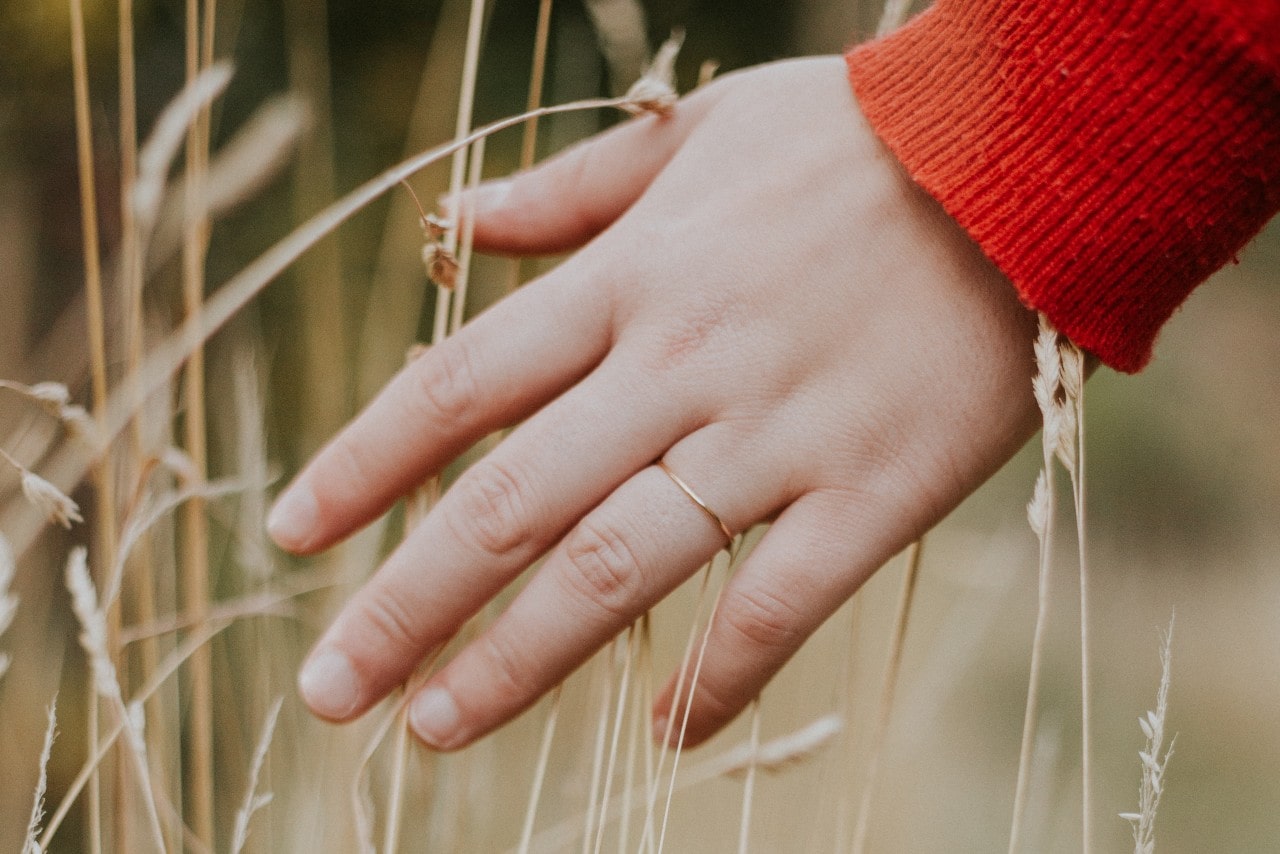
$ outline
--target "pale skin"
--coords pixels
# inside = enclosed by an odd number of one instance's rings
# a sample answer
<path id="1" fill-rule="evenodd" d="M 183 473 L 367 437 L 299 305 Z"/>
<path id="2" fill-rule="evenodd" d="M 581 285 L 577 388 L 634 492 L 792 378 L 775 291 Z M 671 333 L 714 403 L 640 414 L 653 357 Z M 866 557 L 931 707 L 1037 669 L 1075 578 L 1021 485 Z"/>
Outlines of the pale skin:
<path id="1" fill-rule="evenodd" d="M 336 722 L 354 719 L 408 678 L 421 661 L 541 555 L 547 559 L 502 615 L 416 691 L 408 717 L 417 736 L 438 750 L 463 747 L 518 715 L 725 547 L 724 532 L 654 463 L 662 458 L 735 533 L 768 519 L 774 524 L 723 591 L 692 705 L 686 743 L 703 741 L 741 712 L 804 641 L 881 565 L 949 512 L 1025 443 L 1037 424 L 1030 387 L 1035 320 L 1008 282 L 935 202 L 911 182 L 859 112 L 839 56 L 773 64 L 724 78 L 682 100 L 669 117 L 643 116 L 578 146 L 527 173 L 479 191 L 476 247 L 514 255 L 580 250 L 550 273 L 526 285 L 410 364 L 311 462 L 279 499 L 267 526 L 280 546 L 302 555 L 321 551 L 360 528 L 491 431 L 518 424 L 507 439 L 463 475 L 347 605 L 318 642 L 299 678 L 302 697 L 317 715 Z M 669 682 L 654 704 L 658 738 L 676 686 Z"/>

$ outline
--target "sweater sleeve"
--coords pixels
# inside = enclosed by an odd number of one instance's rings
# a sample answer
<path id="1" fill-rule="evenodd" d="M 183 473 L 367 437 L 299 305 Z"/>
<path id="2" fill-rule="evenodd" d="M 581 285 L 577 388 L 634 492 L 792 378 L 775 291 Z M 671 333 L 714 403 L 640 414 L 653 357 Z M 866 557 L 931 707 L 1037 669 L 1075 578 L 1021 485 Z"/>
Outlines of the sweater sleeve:
<path id="1" fill-rule="evenodd" d="M 916 181 L 942 204 L 1014 284 L 1026 305 L 1045 313 L 1064 334 L 1114 368 L 1132 373 L 1147 364 L 1157 332 L 1195 286 L 1224 264 L 1280 209 L 1280 0 L 937 0 L 936 4 L 889 38 L 854 48 L 847 56 L 851 84 L 870 123 Z"/>

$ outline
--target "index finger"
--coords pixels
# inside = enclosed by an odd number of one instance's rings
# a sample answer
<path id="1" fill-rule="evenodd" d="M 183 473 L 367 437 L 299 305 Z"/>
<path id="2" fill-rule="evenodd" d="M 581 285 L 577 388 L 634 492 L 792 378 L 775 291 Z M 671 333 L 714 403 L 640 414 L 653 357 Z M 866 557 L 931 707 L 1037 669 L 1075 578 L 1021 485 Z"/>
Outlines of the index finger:
<path id="1" fill-rule="evenodd" d="M 581 254 L 546 277 L 529 284 L 483 313 L 456 335 L 426 351 L 394 377 L 371 404 L 307 465 L 274 505 L 266 526 L 279 546 L 296 553 L 318 552 L 363 526 L 489 432 L 517 422 L 575 383 L 603 358 L 610 344 L 609 288 L 599 287 Z"/>

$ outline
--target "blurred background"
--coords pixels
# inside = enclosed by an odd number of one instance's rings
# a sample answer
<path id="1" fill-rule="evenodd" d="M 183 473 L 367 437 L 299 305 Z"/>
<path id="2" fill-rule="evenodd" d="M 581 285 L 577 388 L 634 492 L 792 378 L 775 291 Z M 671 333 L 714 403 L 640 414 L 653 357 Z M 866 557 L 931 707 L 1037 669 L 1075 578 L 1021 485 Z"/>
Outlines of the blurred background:
<path id="1" fill-rule="evenodd" d="M 1191 299 L 1164 331 L 1153 366 L 1136 378 L 1101 370 L 1086 387 L 1087 479 L 1095 666 L 1095 803 L 1098 850 L 1129 850 L 1129 827 L 1115 813 L 1136 810 L 1142 738 L 1136 719 L 1156 701 L 1159 635 L 1176 609 L 1169 728 L 1179 733 L 1158 822 L 1158 851 L 1280 851 L 1280 725 L 1280 428 L 1280 233 L 1274 224 Z M 1040 452 L 1027 449 L 929 537 L 871 824 L 870 851 L 1002 851 L 1008 834 L 1036 600 L 1036 543 L 1024 520 Z M 297 91 L 313 117 L 288 168 L 214 226 L 206 270 L 212 290 L 312 213 L 407 154 L 452 137 L 469 4 L 455 0 L 224 0 L 217 11 L 216 55 L 233 60 L 237 74 L 214 114 L 214 146 L 228 139 L 269 96 Z M 286 476 L 369 398 L 431 329 L 433 300 L 420 263 L 421 230 L 407 193 L 394 193 L 371 205 L 263 293 L 209 347 L 211 476 L 238 472 L 236 388 L 247 352 L 271 471 Z M 87 403 L 87 361 L 68 11 L 60 2 L 6 4 L 0 22 L 0 378 L 60 381 Z M 255 850 L 348 850 L 350 757 L 370 735 L 368 727 L 341 731 L 310 723 L 291 693 L 294 667 L 334 606 L 396 534 L 396 520 L 318 565 L 265 558 L 280 584 L 334 572 L 342 583 L 283 617 L 245 620 L 214 643 L 220 851 L 237 807 L 267 694 L 287 697 L 269 781 L 277 799 L 255 821 Z M 901 566 L 893 565 L 824 628 L 762 698 L 762 738 L 779 737 L 833 711 L 844 717 L 844 733 L 811 759 L 758 782 L 751 833 L 756 851 L 835 851 L 846 839 L 860 792 Z M 45 707 L 58 691 L 62 733 L 51 764 L 50 797 L 55 804 L 83 762 L 85 669 L 58 571 L 67 548 L 88 534 L 47 530 L 21 556 L 16 587 L 24 605 L 0 644 L 15 660 L 0 686 L 0 848 L 19 849 L 35 781 Z M 703 60 L 718 60 L 722 72 L 780 58 L 837 50 L 872 33 L 881 10 L 869 0 L 646 0 L 643 27 L 652 46 L 679 25 L 688 33 L 678 66 L 682 90 L 694 85 Z M 406 806 L 406 850 L 502 851 L 518 840 L 546 706 L 469 752 L 418 775 Z M 1074 551 L 1057 556 L 1027 851 L 1068 851 L 1080 848 L 1078 614 Z M 554 104 L 626 88 L 643 63 L 602 38 L 581 0 L 554 3 L 544 100 Z M 103 258 L 111 259 L 120 235 L 116 5 L 90 0 L 85 5 Z M 525 109 L 537 1 L 490 3 L 477 88 L 476 124 Z M 173 0 L 138 0 L 135 10 L 139 122 L 143 135 L 182 85 L 184 7 Z M 680 792 L 673 805 L 671 851 L 736 851 L 742 782 L 717 778 Z M 557 748 L 538 823 L 543 829 L 582 813 L 590 744 Z M 211 504 L 214 596 L 243 593 L 244 538 L 234 520 L 246 499 Z M 686 591 L 654 616 L 659 679 L 679 657 L 696 591 Z M 157 339 L 182 316 L 177 262 L 166 262 L 147 284 L 148 324 Z M 542 156 L 617 119 L 583 112 L 542 122 L 538 150 Z M 597 717 L 595 671 L 569 685 L 560 731 L 591 730 Z M 501 295 L 508 271 L 505 261 L 477 260 L 470 312 Z M 518 164 L 519 131 L 490 139 L 485 175 L 505 174 Z M 4 398 L 0 418 L 7 450 L 32 439 L 32 416 Z M 447 167 L 428 169 L 412 182 L 428 203 L 447 185 Z M 743 722 L 684 761 L 692 765 L 747 737 Z M 81 850 L 84 830 L 78 809 L 56 839 L 55 850 Z M 110 338 L 113 377 L 122 376 L 120 343 Z M 1059 543 L 1069 543 L 1070 514 L 1061 514 Z M 0 491 L 10 501 L 18 484 L 6 472 Z M 442 813 L 458 831 L 436 840 Z M 547 836 L 545 851 L 577 847 Z M 121 308 L 108 292 L 109 327 Z M 466 783 L 449 763 L 467 761 Z M 184 694 L 170 697 L 181 720 Z"/>

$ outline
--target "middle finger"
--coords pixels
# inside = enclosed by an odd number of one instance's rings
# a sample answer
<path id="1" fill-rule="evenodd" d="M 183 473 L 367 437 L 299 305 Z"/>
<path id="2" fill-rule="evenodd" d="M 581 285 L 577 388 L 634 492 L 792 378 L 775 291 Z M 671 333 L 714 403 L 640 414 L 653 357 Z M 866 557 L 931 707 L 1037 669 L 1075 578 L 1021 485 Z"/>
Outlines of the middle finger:
<path id="1" fill-rule="evenodd" d="M 316 667 L 304 668 L 301 684 L 304 697 L 315 713 L 337 721 L 354 717 L 406 679 L 427 651 L 446 640 L 486 602 L 619 485 L 694 427 L 691 413 L 671 396 L 659 392 L 652 378 L 618 365 L 632 360 L 610 358 L 590 376 L 512 433 L 500 446 L 466 472 L 345 607 L 309 659 Z"/>

